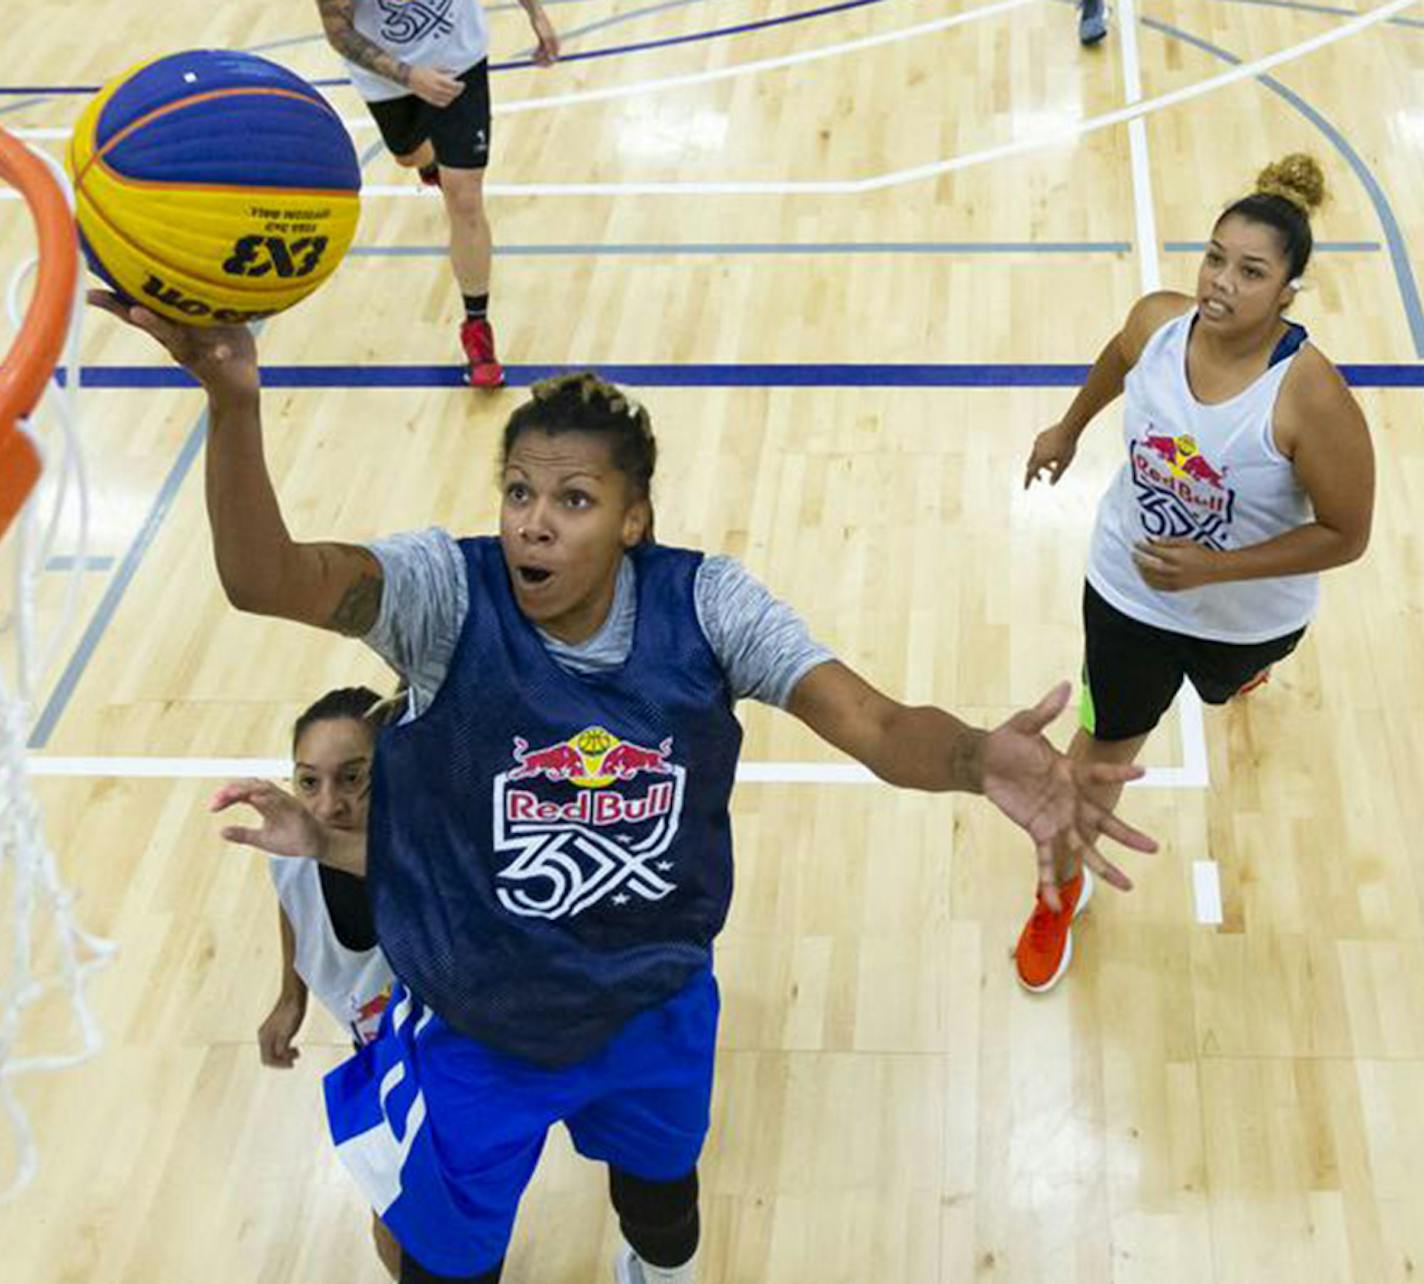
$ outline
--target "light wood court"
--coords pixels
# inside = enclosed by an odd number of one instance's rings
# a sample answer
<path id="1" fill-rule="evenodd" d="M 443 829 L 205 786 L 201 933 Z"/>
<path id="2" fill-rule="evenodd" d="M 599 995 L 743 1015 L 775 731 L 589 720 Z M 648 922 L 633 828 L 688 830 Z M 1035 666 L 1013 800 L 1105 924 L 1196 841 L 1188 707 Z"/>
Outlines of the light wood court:
<path id="1" fill-rule="evenodd" d="M 1272 158 L 1305 149 L 1321 160 L 1332 192 L 1296 316 L 1337 363 L 1357 365 L 1380 468 L 1375 538 L 1365 561 L 1328 577 L 1319 621 L 1269 685 L 1220 712 L 1172 714 L 1147 751 L 1155 782 L 1128 794 L 1127 816 L 1163 840 L 1159 856 L 1126 860 L 1139 885 L 1125 897 L 1100 888 L 1065 984 L 1040 1000 L 1019 991 L 1008 954 L 1032 899 L 1032 854 L 984 803 L 846 783 L 743 783 L 735 795 L 738 897 L 718 954 L 724 1009 L 713 1134 L 703 1164 L 703 1284 L 1404 1284 L 1424 1269 L 1424 575 L 1420 363 L 1424 358 L 1424 8 L 1145 118 L 1137 172 L 1123 124 L 957 170 L 856 191 L 804 187 L 891 175 L 1059 130 L 1118 109 L 1134 94 L 1119 13 L 1103 46 L 1081 50 L 1071 6 L 1042 0 L 891 38 L 979 6 L 876 0 L 807 17 L 810 0 L 563 0 L 548 8 L 572 52 L 687 40 L 493 77 L 496 104 L 686 77 L 685 83 L 496 116 L 491 209 L 499 246 L 491 314 L 509 364 L 655 364 L 664 376 L 641 388 L 663 449 L 656 494 L 660 539 L 738 555 L 846 659 L 890 691 L 994 723 L 1079 669 L 1081 578 L 1094 504 L 1119 460 L 1118 411 L 1105 413 L 1061 487 L 1021 491 L 1028 445 L 1072 397 L 1050 367 L 1090 362 L 1148 281 L 1189 289 L 1214 216 Z M 78 622 L 36 708 L 36 770 L 93 758 L 89 774 L 38 778 L 50 836 L 88 927 L 119 942 L 118 959 L 91 987 L 108 1046 L 80 1069 L 18 1082 L 41 1148 L 38 1181 L 0 1216 L 4 1284 L 350 1284 L 382 1280 L 361 1201 L 326 1139 L 318 1077 L 344 1057 L 344 1035 L 312 1006 L 295 1071 L 262 1069 L 253 1034 L 274 999 L 279 960 L 274 901 L 262 862 L 218 841 L 202 764 L 213 758 L 282 758 L 294 714 L 327 687 L 392 679 L 359 645 L 236 614 L 219 594 L 203 512 L 200 394 L 131 386 L 157 356 L 97 314 L 84 334 L 84 363 L 122 376 L 84 395 L 97 518 Z M 259 347 L 272 367 L 334 367 L 321 386 L 267 391 L 268 456 L 297 535 L 355 540 L 436 523 L 469 534 L 494 529 L 497 431 L 523 392 L 350 385 L 359 367 L 454 365 L 459 300 L 442 258 L 439 206 L 376 151 L 355 254 L 313 299 L 264 326 Z M 97 83 L 138 59 L 193 45 L 256 48 L 313 79 L 341 75 L 311 4 L 50 2 L 8 16 L 0 124 L 57 153 L 85 98 L 55 89 Z M 1141 98 L 1152 99 L 1346 26 L 1355 11 L 1288 0 L 1137 0 Z M 607 1281 L 616 1234 L 603 1179 L 557 1135 L 523 1207 L 505 1279 L 513 1284 Z M 746 763 L 832 763 L 834 757 L 785 715 L 745 706 Z M 871 386 L 769 387 L 753 365 L 879 366 Z M 982 387 L 887 386 L 905 366 L 978 368 Z M 21 206 L 0 201 L 2 277 L 30 250 Z M 508 3 L 491 14 L 497 61 L 529 47 L 526 19 Z M 377 141 L 352 90 L 327 89 L 364 153 Z M 714 79 L 701 74 L 838 46 L 840 53 Z M 36 1044 L 67 1033 L 58 1002 L 27 1023 Z M 1218 872 L 1222 922 L 1210 923 L 1195 880 Z M 716 368 L 719 387 L 673 386 L 674 368 Z M 167 775 L 112 767 L 119 759 L 168 760 Z M 44 583 L 41 616 L 54 618 L 64 576 Z M 617 190 L 667 182 L 710 185 L 693 193 Z"/>

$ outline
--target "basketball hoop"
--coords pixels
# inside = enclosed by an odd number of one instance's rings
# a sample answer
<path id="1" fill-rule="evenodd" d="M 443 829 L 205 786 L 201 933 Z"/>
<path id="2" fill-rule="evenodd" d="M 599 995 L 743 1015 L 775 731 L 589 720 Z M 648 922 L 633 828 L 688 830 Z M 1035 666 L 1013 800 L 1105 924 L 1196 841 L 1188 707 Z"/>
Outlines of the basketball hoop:
<path id="1" fill-rule="evenodd" d="M 13 665 L 0 661 L 0 885 L 10 899 L 8 960 L 0 956 L 0 1105 L 11 1127 L 18 1156 L 8 1180 L 0 1173 L 0 1203 L 14 1196 L 33 1179 L 38 1167 L 33 1135 L 14 1088 L 19 1076 L 74 1065 L 97 1052 L 102 1040 L 83 992 L 87 976 L 111 957 L 114 946 L 80 929 L 72 912 L 73 897 L 61 883 L 53 855 L 46 843 L 39 806 L 29 786 L 26 763 L 31 703 L 74 613 L 88 534 L 88 490 L 78 432 L 78 342 L 83 303 L 78 291 L 79 267 L 71 197 L 59 166 L 0 129 L 0 178 L 21 192 L 35 226 L 38 256 L 15 271 L 6 300 L 18 337 L 0 365 L 0 538 L 13 528 L 15 571 L 13 601 L 0 603 L 0 643 L 12 640 Z M 71 494 L 78 500 L 76 567 L 57 623 L 42 642 L 35 636 L 36 582 L 54 546 Z M 65 993 L 76 1037 L 60 1051 L 21 1051 L 24 1013 L 50 991 Z M 51 509 L 44 531 L 38 530 L 41 498 Z M 55 958 L 54 967 L 37 973 L 38 958 Z M 32 277 L 29 302 L 21 316 L 21 300 Z M 53 372 L 63 356 L 63 380 Z"/>

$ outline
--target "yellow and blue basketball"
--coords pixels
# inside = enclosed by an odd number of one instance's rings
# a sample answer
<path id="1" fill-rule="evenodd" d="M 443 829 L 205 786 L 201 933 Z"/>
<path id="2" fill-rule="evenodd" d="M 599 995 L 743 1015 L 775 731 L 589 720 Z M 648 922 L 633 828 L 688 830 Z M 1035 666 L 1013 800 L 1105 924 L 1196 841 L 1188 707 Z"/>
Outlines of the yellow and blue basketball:
<path id="1" fill-rule="evenodd" d="M 336 267 L 353 239 L 359 214 L 360 167 L 349 135 L 336 113 L 317 90 L 297 75 L 258 56 L 228 51 L 198 49 L 139 64 L 105 86 L 87 106 L 73 133 L 66 164 L 75 187 L 80 240 L 91 268 L 121 295 L 171 319 L 200 325 L 257 320 L 288 308 L 316 289 Z"/>

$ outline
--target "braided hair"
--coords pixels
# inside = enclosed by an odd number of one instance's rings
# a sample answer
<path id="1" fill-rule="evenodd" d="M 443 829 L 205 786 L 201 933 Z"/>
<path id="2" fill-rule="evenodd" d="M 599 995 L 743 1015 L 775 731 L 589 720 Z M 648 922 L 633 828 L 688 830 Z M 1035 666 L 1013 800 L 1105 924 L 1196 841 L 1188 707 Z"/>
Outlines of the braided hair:
<path id="1" fill-rule="evenodd" d="M 536 430 L 552 435 L 573 432 L 596 436 L 606 441 L 613 466 L 627 478 L 635 498 L 651 503 L 651 485 L 656 465 L 657 447 L 648 411 L 619 387 L 605 381 L 589 370 L 555 376 L 532 385 L 531 398 L 512 413 L 503 433 L 500 458 L 501 470 L 507 464 L 513 447 L 523 433 Z M 651 515 L 645 541 L 652 541 Z"/>

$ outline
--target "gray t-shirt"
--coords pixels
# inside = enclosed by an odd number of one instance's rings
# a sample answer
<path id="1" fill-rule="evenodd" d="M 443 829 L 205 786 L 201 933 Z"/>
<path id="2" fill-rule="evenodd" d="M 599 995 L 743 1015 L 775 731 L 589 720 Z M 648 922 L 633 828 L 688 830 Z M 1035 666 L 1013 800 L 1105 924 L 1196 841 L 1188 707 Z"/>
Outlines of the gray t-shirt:
<path id="1" fill-rule="evenodd" d="M 363 640 L 410 682 L 410 716 L 423 714 L 444 681 L 466 616 L 469 602 L 465 557 L 456 540 L 444 530 L 432 528 L 378 540 L 369 545 L 383 567 L 384 585 L 378 621 Z M 750 698 L 784 708 L 795 686 L 810 669 L 834 658 L 830 651 L 812 640 L 804 623 L 790 607 L 776 599 L 732 557 L 705 557 L 698 569 L 693 591 L 697 618 L 735 698 Z M 631 649 L 637 612 L 636 573 L 631 559 L 625 557 L 620 567 L 612 607 L 601 629 L 582 643 L 568 645 L 540 630 L 540 636 L 553 658 L 567 671 L 595 672 L 623 665 Z"/>

